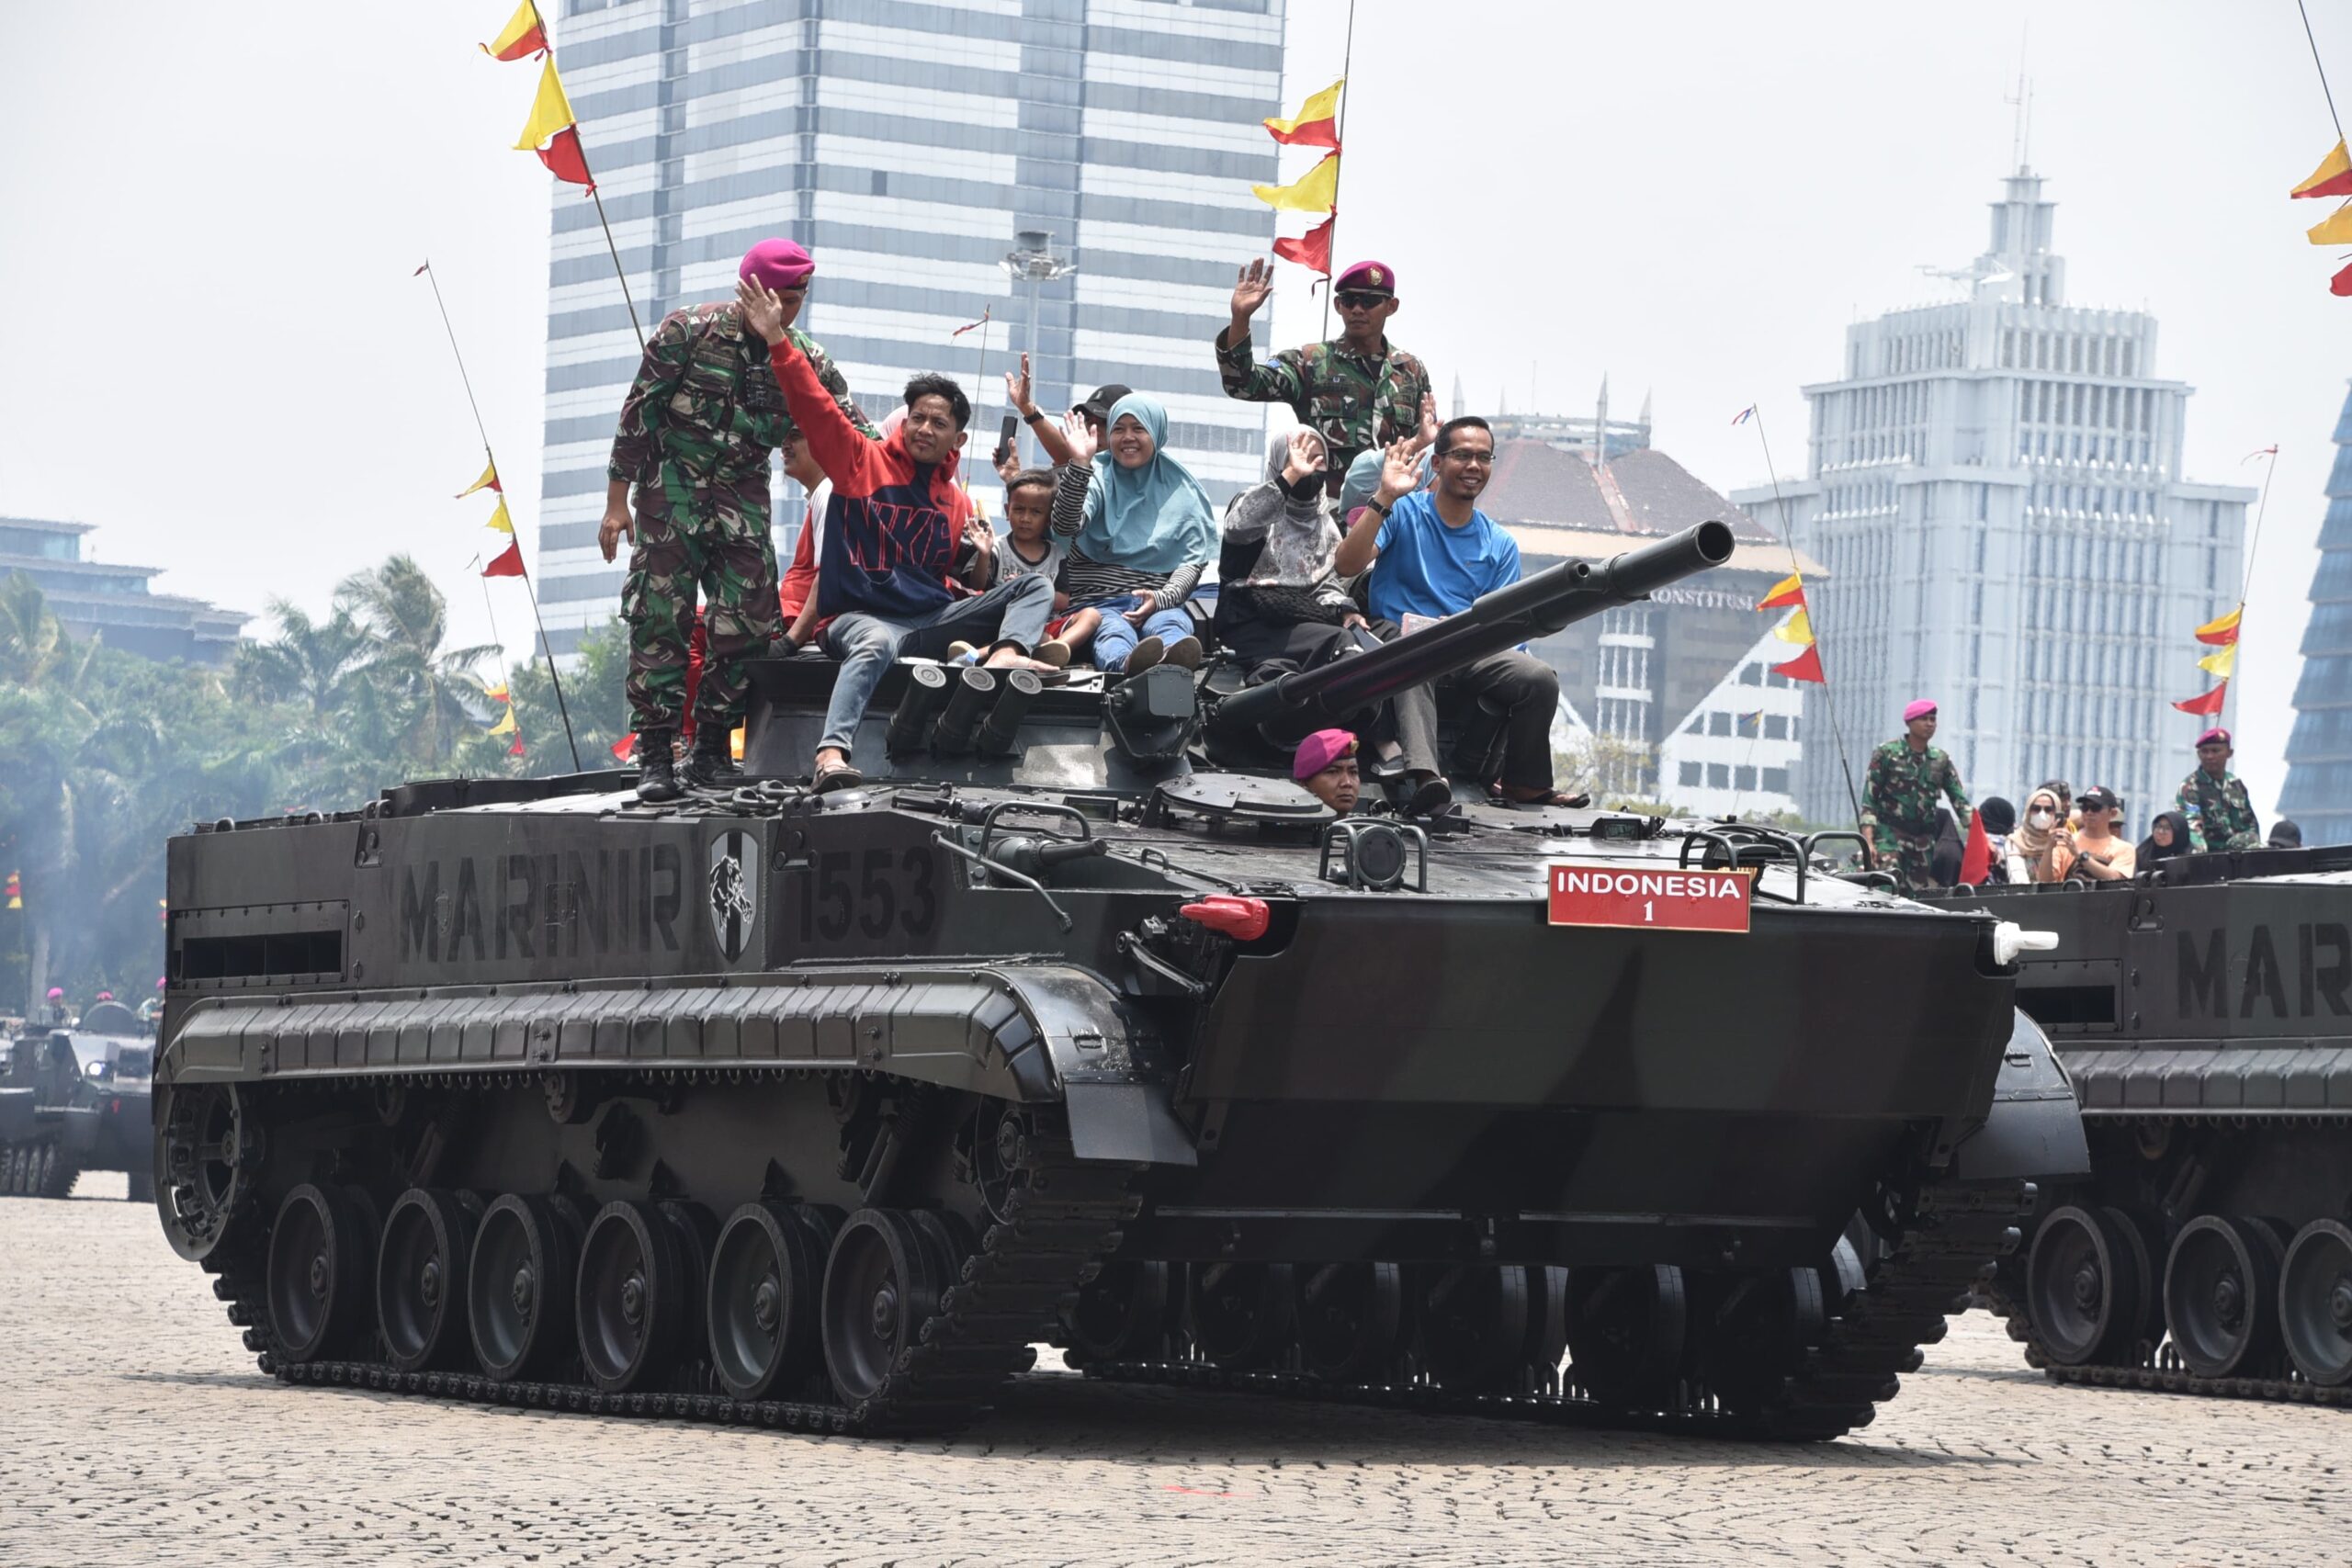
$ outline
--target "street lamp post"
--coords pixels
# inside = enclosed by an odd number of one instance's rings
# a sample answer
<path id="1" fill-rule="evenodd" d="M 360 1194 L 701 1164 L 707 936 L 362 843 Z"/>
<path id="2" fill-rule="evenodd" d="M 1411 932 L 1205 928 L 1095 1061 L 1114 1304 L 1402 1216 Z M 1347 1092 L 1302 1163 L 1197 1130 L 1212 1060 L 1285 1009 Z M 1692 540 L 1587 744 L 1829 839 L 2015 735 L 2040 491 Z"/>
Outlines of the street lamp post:
<path id="1" fill-rule="evenodd" d="M 1056 257 L 1052 250 L 1052 234 L 1046 231 L 1024 230 L 1017 232 L 1017 247 L 1006 255 L 1001 264 L 1017 287 L 1025 282 L 1029 285 L 1029 310 L 1023 350 L 1035 363 L 1038 327 L 1039 303 L 1044 285 L 1077 272 L 1077 264 Z"/>

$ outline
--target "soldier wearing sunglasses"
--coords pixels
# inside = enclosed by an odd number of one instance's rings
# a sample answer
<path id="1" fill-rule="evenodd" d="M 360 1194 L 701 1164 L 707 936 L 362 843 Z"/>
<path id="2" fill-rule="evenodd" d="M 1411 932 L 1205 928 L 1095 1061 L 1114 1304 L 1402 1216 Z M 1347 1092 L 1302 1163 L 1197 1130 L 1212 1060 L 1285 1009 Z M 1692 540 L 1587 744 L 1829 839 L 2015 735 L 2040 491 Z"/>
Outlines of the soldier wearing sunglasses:
<path id="1" fill-rule="evenodd" d="M 1384 328 L 1397 308 L 1394 273 L 1382 262 L 1363 262 L 1340 274 L 1333 299 L 1345 328 L 1340 338 L 1279 352 L 1262 364 L 1253 359 L 1250 321 L 1273 291 L 1271 265 L 1261 258 L 1242 268 L 1232 297 L 1230 322 L 1215 342 L 1226 395 L 1238 400 L 1284 403 L 1300 423 L 1317 431 L 1325 440 L 1327 491 L 1336 497 L 1349 466 L 1360 453 L 1413 437 L 1417 451 L 1434 438 L 1435 406 L 1428 371 L 1416 356 L 1389 345 Z"/>

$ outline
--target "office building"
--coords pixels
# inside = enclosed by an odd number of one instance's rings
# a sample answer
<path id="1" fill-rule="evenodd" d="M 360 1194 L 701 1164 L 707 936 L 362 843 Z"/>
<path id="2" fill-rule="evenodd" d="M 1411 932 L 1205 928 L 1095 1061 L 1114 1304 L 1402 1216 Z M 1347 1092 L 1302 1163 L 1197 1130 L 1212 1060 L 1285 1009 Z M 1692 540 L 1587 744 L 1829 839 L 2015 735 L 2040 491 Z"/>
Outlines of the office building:
<path id="1" fill-rule="evenodd" d="M 84 539 L 96 529 L 90 524 L 0 516 L 0 581 L 21 571 L 42 591 L 45 605 L 70 637 L 101 641 L 107 647 L 154 660 L 224 667 L 232 660 L 247 615 L 197 599 L 153 592 L 150 583 L 160 569 L 84 559 Z"/>
<path id="2" fill-rule="evenodd" d="M 1848 328 L 1840 378 L 1804 388 L 1812 413 L 1806 479 L 1782 481 L 1797 544 L 1830 574 L 1809 592 L 1830 684 L 1808 691 L 1801 808 L 1815 821 L 1851 819 L 1846 784 L 1829 738 L 1832 709 L 1858 777 L 1868 749 L 1900 732 L 1902 708 L 1916 696 L 1939 704 L 1939 736 L 1975 796 L 2021 793 L 2049 777 L 2116 788 L 2136 829 L 2175 784 L 2200 720 L 2174 712 L 2169 701 L 2202 689 L 2188 632 L 2237 603 L 2247 488 L 2189 483 L 2180 467 L 2188 385 L 2158 378 L 2154 315 L 2071 304 L 2041 178 L 2021 165 L 1991 208 L 1991 245 L 1972 265 L 1946 275 L 1966 298 L 1894 311 Z M 1768 516 L 1774 491 L 1762 486 L 1733 492 L 1741 504 Z"/>
<path id="3" fill-rule="evenodd" d="M 1052 412 L 1105 381 L 1149 387 L 1170 408 L 1171 447 L 1221 499 L 1257 477 L 1267 410 L 1223 397 L 1212 351 L 1239 261 L 1268 249 L 1275 218 L 1249 187 L 1277 179 L 1276 150 L 1260 121 L 1281 111 L 1284 0 L 565 0 L 550 9 L 558 54 L 639 314 L 649 329 L 670 308 L 732 294 L 739 258 L 758 239 L 782 234 L 809 247 L 819 270 L 800 323 L 832 353 L 862 405 L 877 417 L 895 406 L 909 374 L 937 368 L 978 389 L 967 455 L 985 464 L 1003 410 L 1001 378 L 1035 325 L 1036 398 Z M 596 550 L 609 438 L 639 355 L 594 207 L 578 186 L 555 186 L 538 581 L 550 641 L 560 654 L 616 609 L 622 571 Z M 1055 259 L 1076 271 L 1017 288 L 1003 263 L 1026 233 L 1049 235 Z M 779 547 L 797 525 L 797 489 L 777 476 Z M 987 310 L 989 327 L 954 336 Z"/>

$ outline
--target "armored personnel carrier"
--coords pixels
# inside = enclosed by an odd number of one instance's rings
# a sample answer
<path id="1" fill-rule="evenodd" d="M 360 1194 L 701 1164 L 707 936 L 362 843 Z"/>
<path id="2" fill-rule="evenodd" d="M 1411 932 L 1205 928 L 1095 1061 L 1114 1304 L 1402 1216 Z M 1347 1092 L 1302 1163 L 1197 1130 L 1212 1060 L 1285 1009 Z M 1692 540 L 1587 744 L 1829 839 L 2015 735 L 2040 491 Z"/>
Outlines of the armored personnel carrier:
<path id="1" fill-rule="evenodd" d="M 813 752 L 834 668 L 814 658 L 757 665 L 745 787 L 644 807 L 617 777 L 408 784 L 332 819 L 212 824 L 170 844 L 170 950 L 155 1129 L 161 1221 L 174 1247 L 206 1269 L 265 1370 L 290 1382 L 853 1433 L 953 1429 L 1055 1339 L 1091 1374 L 1815 1439 L 1864 1424 L 2006 1246 L 2075 1110 L 2045 1053 L 2012 1038 L 2016 929 L 1975 912 L 1928 909 L 1825 874 L 1807 843 L 1758 829 L 1672 830 L 1650 818 L 1473 803 L 1436 820 L 1334 815 L 1279 769 L 1287 739 L 1397 690 L 1721 562 L 1731 535 L 1713 523 L 1603 563 L 1565 563 L 1391 645 L 1262 684 L 1174 668 L 1066 683 L 909 661 L 893 669 L 855 744 L 865 785 L 820 795 L 791 781 Z M 1494 741 L 1482 716 L 1456 741 L 1474 757 Z"/>
<path id="2" fill-rule="evenodd" d="M 85 1170 L 128 1171 L 130 1200 L 152 1201 L 151 1073 L 154 1047 L 130 1010 L 111 1000 L 92 1006 L 73 1029 L 31 1025 L 9 1045 L 5 1080 L 0 1082 L 0 1195 L 66 1198 Z"/>
<path id="3" fill-rule="evenodd" d="M 2047 1183 L 2027 1247 L 2003 1264 L 1993 1300 L 2033 1362 L 2062 1382 L 2352 1405 L 2352 853 L 2349 848 L 2200 854 L 2167 860 L 2132 882 L 1989 888 L 1935 896 L 1944 907 L 1982 908 L 2060 933 L 2055 950 L 2029 955 L 2021 969 L 2018 1004 L 2047 1031 L 2081 1102 L 2093 1169 L 2086 1180 Z"/>

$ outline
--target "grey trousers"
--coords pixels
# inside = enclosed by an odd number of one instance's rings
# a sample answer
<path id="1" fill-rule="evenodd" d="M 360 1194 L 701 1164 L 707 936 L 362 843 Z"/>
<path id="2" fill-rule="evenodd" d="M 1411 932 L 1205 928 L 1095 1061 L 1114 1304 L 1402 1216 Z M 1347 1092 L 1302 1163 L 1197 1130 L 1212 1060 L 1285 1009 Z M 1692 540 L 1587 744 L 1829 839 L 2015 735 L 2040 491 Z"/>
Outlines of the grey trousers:
<path id="1" fill-rule="evenodd" d="M 1501 783 L 1517 788 L 1549 789 L 1554 782 L 1550 733 L 1558 700 L 1558 678 L 1554 669 L 1528 654 L 1513 650 L 1487 657 L 1431 682 L 1409 688 L 1392 699 L 1406 768 L 1438 774 L 1445 772 L 1439 760 L 1438 716 L 1441 703 L 1451 709 L 1477 701 L 1506 715 L 1506 750 Z"/>

